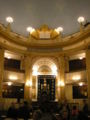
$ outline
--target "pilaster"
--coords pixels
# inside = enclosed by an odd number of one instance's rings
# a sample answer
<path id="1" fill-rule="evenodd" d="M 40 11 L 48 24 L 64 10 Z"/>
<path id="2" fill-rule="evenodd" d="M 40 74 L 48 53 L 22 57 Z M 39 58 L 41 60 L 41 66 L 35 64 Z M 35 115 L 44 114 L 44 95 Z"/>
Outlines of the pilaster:
<path id="1" fill-rule="evenodd" d="M 24 98 L 28 100 L 32 101 L 32 59 L 28 54 L 25 58 L 25 83 L 24 94 Z"/>
<path id="2" fill-rule="evenodd" d="M 88 91 L 88 101 L 89 111 L 90 109 L 90 50 L 88 50 L 90 49 L 86 50 L 86 65 L 87 75 L 87 79 Z"/>
<path id="3" fill-rule="evenodd" d="M 59 62 L 59 76 L 60 74 L 59 78 L 61 79 L 58 80 L 58 84 L 59 90 L 58 90 L 60 98 L 60 100 L 64 100 L 65 98 L 65 57 L 63 56 L 61 56 L 58 58 Z"/>
<path id="4" fill-rule="evenodd" d="M 2 98 L 2 88 L 3 78 L 4 66 L 4 50 L 2 49 L 0 49 L 0 98 Z"/>

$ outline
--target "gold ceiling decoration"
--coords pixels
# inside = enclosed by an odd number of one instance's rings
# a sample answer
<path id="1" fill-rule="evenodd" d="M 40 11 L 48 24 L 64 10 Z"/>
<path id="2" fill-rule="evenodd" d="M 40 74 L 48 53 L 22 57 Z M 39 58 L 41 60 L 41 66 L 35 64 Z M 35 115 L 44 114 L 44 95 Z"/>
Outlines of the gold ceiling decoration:
<path id="1" fill-rule="evenodd" d="M 59 34 L 54 30 L 56 29 L 49 28 L 48 25 L 44 25 L 46 24 L 43 25 L 39 28 L 34 31 L 31 35 L 33 37 L 37 39 L 53 39 L 59 36 Z"/>

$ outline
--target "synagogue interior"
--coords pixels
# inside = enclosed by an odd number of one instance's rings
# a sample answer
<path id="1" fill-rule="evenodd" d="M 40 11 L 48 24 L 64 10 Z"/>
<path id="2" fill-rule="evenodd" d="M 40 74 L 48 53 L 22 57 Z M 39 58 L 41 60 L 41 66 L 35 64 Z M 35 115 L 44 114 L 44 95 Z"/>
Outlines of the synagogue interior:
<path id="1" fill-rule="evenodd" d="M 67 118 L 63 119 L 63 115 L 60 111 L 63 103 L 69 105 L 70 111 L 75 107 L 80 111 L 83 109 L 84 102 L 86 102 L 88 109 L 88 120 L 90 117 L 90 112 L 89 114 L 90 108 L 90 22 L 86 21 L 85 23 L 85 18 L 81 16 L 77 18 L 77 22 L 79 27 L 79 29 L 75 32 L 66 36 L 62 35 L 64 30 L 63 27 L 59 27 L 53 28 L 46 24 L 41 25 L 37 28 L 27 27 L 27 31 L 28 35 L 26 36 L 20 34 L 13 31 L 12 24 L 15 21 L 11 16 L 6 18 L 7 25 L 0 23 L 0 118 L 7 119 L 2 117 L 2 113 L 7 116 L 6 112 L 12 104 L 15 104 L 15 108 L 17 108 L 24 103 L 26 106 L 28 102 L 28 104 L 31 109 L 30 114 L 30 120 L 33 116 L 35 110 L 37 114 L 45 113 L 50 113 L 48 116 L 52 113 L 55 114 L 53 120 L 56 114 L 55 120 L 84 120 L 80 118 L 78 119 L 73 119 Z M 39 118 L 34 120 L 40 120 Z M 24 119 L 27 120 L 29 119 Z"/>

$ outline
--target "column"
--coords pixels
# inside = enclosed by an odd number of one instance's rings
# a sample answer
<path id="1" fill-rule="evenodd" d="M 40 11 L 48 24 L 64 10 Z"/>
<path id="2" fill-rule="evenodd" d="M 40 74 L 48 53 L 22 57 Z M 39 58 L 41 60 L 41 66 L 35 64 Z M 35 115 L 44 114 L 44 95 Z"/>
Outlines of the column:
<path id="1" fill-rule="evenodd" d="M 87 77 L 88 90 L 88 101 L 89 111 L 90 109 L 90 50 L 88 50 L 90 49 L 86 50 L 86 65 Z"/>
<path id="2" fill-rule="evenodd" d="M 37 99 L 37 76 L 33 75 L 32 78 L 32 92 L 33 92 L 32 94 L 32 98 L 35 102 Z"/>
<path id="3" fill-rule="evenodd" d="M 59 76 L 60 80 L 58 82 L 58 87 L 61 87 L 59 88 L 60 92 L 59 95 L 60 93 L 59 97 L 60 95 L 60 100 L 64 100 L 65 98 L 65 60 L 64 56 L 60 56 L 59 59 L 59 70 L 60 78 Z"/>
<path id="4" fill-rule="evenodd" d="M 30 101 L 32 101 L 32 59 L 28 54 L 25 58 L 25 83 L 24 94 L 24 98 Z"/>
<path id="5" fill-rule="evenodd" d="M 67 56 L 65 56 L 65 72 L 69 72 L 69 57 Z"/>
<path id="6" fill-rule="evenodd" d="M 3 78 L 4 66 L 4 50 L 2 49 L 0 49 L 0 98 L 2 98 L 2 88 Z"/>

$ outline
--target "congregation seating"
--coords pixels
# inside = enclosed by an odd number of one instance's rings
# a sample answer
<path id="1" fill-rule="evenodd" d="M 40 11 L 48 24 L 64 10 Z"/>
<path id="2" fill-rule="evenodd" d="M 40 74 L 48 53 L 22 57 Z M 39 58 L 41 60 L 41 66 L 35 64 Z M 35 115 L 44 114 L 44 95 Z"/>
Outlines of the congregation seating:
<path id="1" fill-rule="evenodd" d="M 61 104 L 56 103 L 58 102 L 52 102 L 50 103 L 49 101 L 50 106 L 49 104 L 48 110 L 47 110 L 47 106 L 43 106 L 46 107 L 45 109 L 40 108 L 39 103 L 37 102 L 32 102 L 32 106 L 31 104 L 28 104 L 28 102 L 24 101 L 24 103 L 19 103 L 19 107 L 17 108 L 15 108 L 15 104 L 17 103 L 12 103 L 8 110 L 6 111 L 4 111 L 0 112 L 0 120 L 90 120 L 90 115 L 88 111 L 88 114 L 84 113 L 83 111 L 79 111 L 78 107 L 74 103 L 72 107 L 72 102 L 71 105 L 67 103 Z"/>

